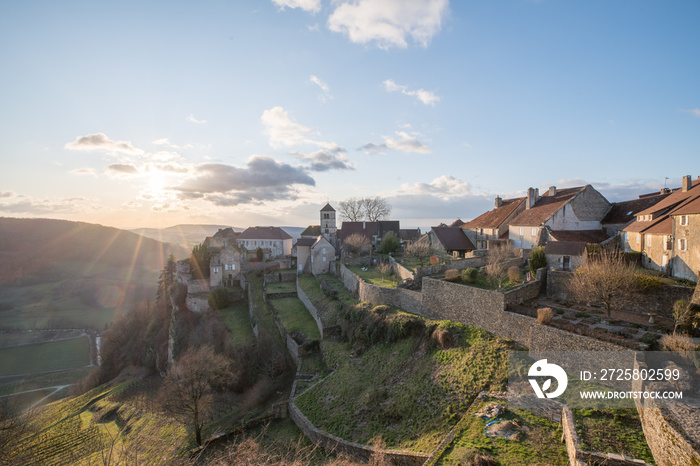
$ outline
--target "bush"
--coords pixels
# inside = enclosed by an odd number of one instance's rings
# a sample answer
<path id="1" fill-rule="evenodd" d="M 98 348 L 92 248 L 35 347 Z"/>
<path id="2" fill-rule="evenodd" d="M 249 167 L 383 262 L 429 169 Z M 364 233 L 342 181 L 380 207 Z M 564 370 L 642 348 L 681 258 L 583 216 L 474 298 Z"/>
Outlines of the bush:
<path id="1" fill-rule="evenodd" d="M 537 322 L 544 325 L 549 324 L 552 320 L 554 316 L 554 311 L 550 308 L 539 308 L 537 311 L 538 316 L 537 318 Z"/>
<path id="2" fill-rule="evenodd" d="M 399 249 L 400 245 L 400 241 L 394 232 L 388 231 L 384 236 L 380 244 L 380 249 L 383 254 L 387 254 L 392 253 Z"/>
<path id="3" fill-rule="evenodd" d="M 208 299 L 208 303 L 211 308 L 217 310 L 225 308 L 231 305 L 232 301 L 229 292 L 224 288 L 215 288 L 211 293 Z"/>
<path id="4" fill-rule="evenodd" d="M 446 281 L 455 282 L 460 280 L 460 274 L 458 270 L 454 269 L 450 269 L 445 272 L 445 279 Z"/>
<path id="5" fill-rule="evenodd" d="M 537 269 L 547 266 L 546 257 L 544 253 L 544 246 L 538 246 L 531 249 L 529 257 L 529 268 L 533 275 L 535 274 Z"/>
<path id="6" fill-rule="evenodd" d="M 654 292 L 658 290 L 663 286 L 663 282 L 659 278 L 648 275 L 642 274 L 634 274 L 634 285 L 637 291 L 644 293 L 650 293 Z"/>
<path id="7" fill-rule="evenodd" d="M 673 310 L 673 316 L 675 324 L 674 329 L 674 333 L 676 330 L 691 331 L 697 327 L 700 322 L 700 306 L 688 302 L 684 300 L 679 300 L 674 303 Z"/>
<path id="8" fill-rule="evenodd" d="M 462 271 L 462 278 L 465 282 L 472 283 L 476 281 L 478 274 L 478 269 L 474 268 L 467 268 Z"/>
<path id="9" fill-rule="evenodd" d="M 439 327 L 432 332 L 431 338 L 443 349 L 447 349 L 453 347 L 455 344 L 455 340 L 451 333 L 447 330 Z"/>
<path id="10" fill-rule="evenodd" d="M 514 265 L 515 266 L 511 266 L 508 270 L 508 275 L 509 279 L 512 284 L 521 281 L 521 273 L 519 267 Z"/>
<path id="11" fill-rule="evenodd" d="M 675 334 L 669 334 L 662 336 L 659 342 L 662 351 L 671 351 L 684 353 L 685 352 L 691 352 L 695 350 L 696 346 L 692 338 L 686 335 L 674 333 Z"/>

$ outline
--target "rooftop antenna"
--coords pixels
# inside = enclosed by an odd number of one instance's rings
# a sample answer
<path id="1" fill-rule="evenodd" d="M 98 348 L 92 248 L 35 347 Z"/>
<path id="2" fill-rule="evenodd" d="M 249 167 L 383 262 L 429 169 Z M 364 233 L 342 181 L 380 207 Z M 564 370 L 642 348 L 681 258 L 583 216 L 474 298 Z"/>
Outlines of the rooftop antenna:
<path id="1" fill-rule="evenodd" d="M 665 177 L 664 182 L 664 192 L 666 189 L 666 183 L 669 178 L 667 177 Z"/>

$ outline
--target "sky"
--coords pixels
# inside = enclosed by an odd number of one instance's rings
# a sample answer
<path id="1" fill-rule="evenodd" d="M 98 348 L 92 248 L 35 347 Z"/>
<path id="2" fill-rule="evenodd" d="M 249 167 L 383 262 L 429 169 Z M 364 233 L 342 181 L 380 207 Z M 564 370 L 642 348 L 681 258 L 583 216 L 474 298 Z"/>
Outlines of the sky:
<path id="1" fill-rule="evenodd" d="M 320 207 L 354 197 L 383 196 L 393 205 L 391 217 L 407 228 L 470 219 L 493 208 L 495 197 L 523 196 L 529 186 L 539 188 L 593 185 L 611 202 L 632 199 L 665 186 L 678 187 L 683 175 L 700 176 L 700 2 L 695 0 L 667 2 L 638 0 L 544 0 L 460 1 L 436 0 L 80 1 L 25 1 L 0 4 L 0 216 L 61 218 L 126 228 L 163 227 L 184 223 L 299 226 L 318 224 Z"/>

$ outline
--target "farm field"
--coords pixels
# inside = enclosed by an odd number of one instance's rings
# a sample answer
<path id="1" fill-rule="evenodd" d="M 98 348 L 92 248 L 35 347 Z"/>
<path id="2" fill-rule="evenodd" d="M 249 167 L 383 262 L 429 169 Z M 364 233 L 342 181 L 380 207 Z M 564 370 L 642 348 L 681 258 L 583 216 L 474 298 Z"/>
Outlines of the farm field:
<path id="1" fill-rule="evenodd" d="M 90 355 L 89 340 L 86 336 L 67 340 L 30 345 L 10 348 L 0 349 L 0 376 L 6 376 L 72 369 L 90 365 Z"/>

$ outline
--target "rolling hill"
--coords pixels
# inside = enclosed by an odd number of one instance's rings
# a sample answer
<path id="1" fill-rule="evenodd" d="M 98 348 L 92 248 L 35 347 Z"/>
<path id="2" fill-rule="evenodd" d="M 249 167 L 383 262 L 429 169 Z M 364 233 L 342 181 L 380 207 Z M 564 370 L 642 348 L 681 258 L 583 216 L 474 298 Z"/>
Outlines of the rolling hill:
<path id="1" fill-rule="evenodd" d="M 141 228 L 128 230 L 142 236 L 166 243 L 170 243 L 178 245 L 191 250 L 192 247 L 202 243 L 207 236 L 212 236 L 220 229 L 228 228 L 228 226 L 220 225 L 194 224 L 182 224 L 160 229 L 154 228 Z M 239 232 L 243 231 L 243 228 L 233 227 L 234 231 Z"/>

